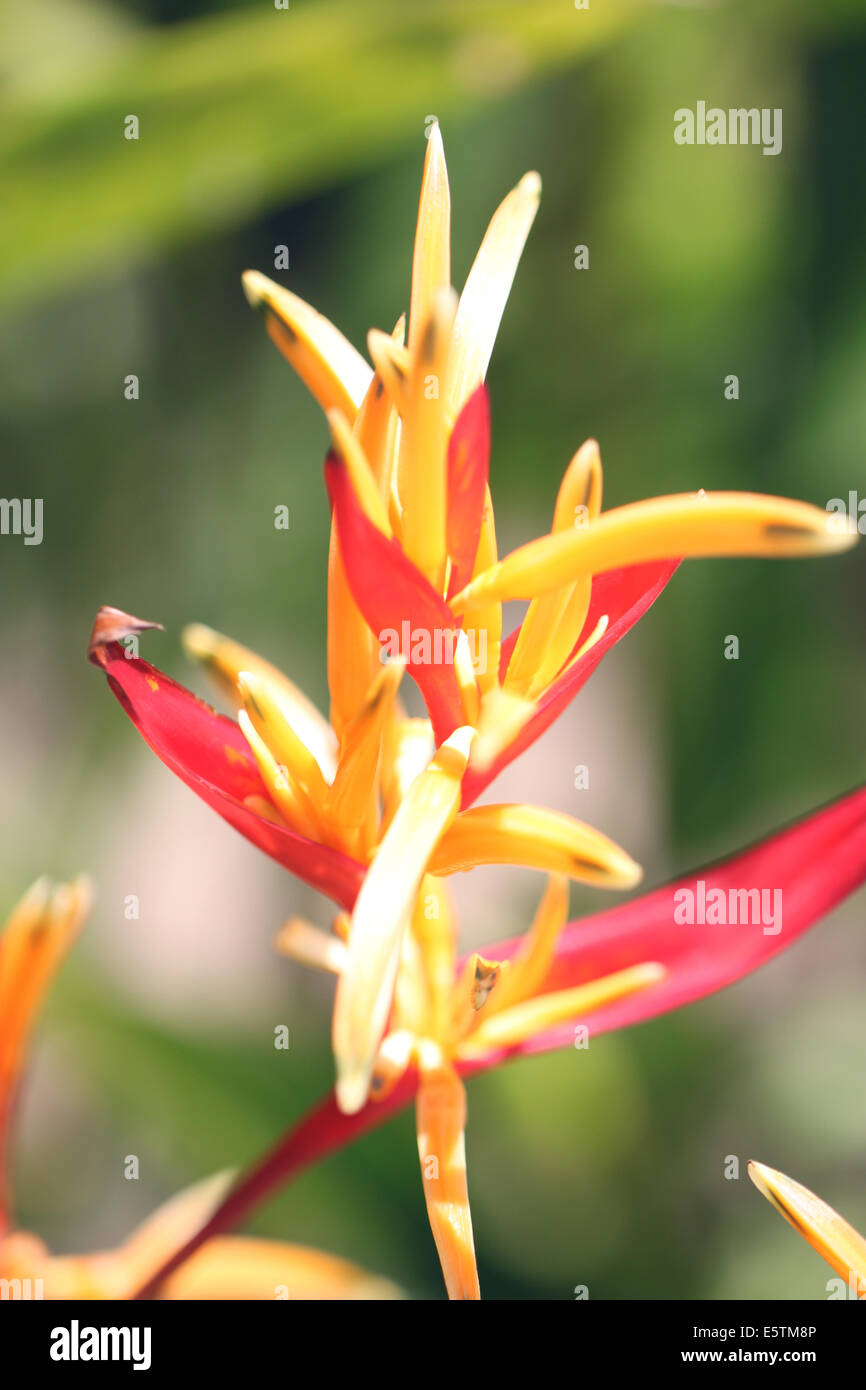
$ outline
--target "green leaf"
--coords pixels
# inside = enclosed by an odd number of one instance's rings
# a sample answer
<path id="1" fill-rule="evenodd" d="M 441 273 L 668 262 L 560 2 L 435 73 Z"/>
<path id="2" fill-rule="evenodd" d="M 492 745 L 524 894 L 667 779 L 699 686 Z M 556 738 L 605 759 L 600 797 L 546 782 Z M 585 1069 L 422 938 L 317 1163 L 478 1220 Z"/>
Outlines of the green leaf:
<path id="1" fill-rule="evenodd" d="M 423 138 L 425 116 L 437 114 L 445 131 L 483 105 L 589 54 L 643 7 L 634 0 L 609 0 L 584 12 L 567 0 L 429 0 L 411 7 L 402 0 L 331 0 L 222 15 L 159 30 L 123 26 L 78 1 L 76 24 L 66 17 L 62 44 L 52 29 L 51 10 L 43 21 L 46 42 L 13 29 L 14 77 L 0 100 L 0 303 L 22 302 L 115 267 L 134 267 L 165 247 L 234 226 L 288 198 L 318 190 Z M 139 139 L 125 139 L 124 120 L 138 116 Z M 82 22 L 89 14 L 93 44 L 81 44 Z"/>

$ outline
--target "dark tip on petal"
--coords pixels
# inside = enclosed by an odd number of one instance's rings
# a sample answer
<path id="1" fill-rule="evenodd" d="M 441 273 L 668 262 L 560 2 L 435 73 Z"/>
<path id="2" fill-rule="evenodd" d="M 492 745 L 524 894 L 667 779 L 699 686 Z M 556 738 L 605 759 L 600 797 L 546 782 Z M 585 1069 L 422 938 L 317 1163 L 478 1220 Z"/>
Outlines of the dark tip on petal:
<path id="1" fill-rule="evenodd" d="M 420 346 L 420 355 L 423 360 L 428 362 L 433 360 L 436 352 L 437 336 L 437 326 L 435 317 L 431 317 L 425 328 Z"/>
<path id="2" fill-rule="evenodd" d="M 105 646 L 110 643 L 119 641 L 123 638 L 147 630 L 165 630 L 162 624 L 138 618 L 119 609 L 109 606 L 102 606 L 96 615 L 90 637 L 87 653 L 89 660 L 101 664 L 102 653 Z"/>
<path id="3" fill-rule="evenodd" d="M 764 528 L 765 536 L 769 539 L 804 538 L 812 538 L 817 534 L 815 528 L 808 525 L 789 523 L 776 522 L 767 524 Z"/>
<path id="4" fill-rule="evenodd" d="M 295 330 L 287 322 L 268 305 L 263 305 L 267 326 L 272 327 L 288 340 L 289 344 L 296 344 L 299 340 L 299 336 Z"/>

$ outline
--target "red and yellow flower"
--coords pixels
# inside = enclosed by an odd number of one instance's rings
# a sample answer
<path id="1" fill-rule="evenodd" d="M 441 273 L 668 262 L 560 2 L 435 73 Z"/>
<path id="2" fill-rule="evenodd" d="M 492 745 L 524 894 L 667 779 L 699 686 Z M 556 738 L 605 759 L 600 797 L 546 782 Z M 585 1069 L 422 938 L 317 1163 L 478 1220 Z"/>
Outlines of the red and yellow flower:
<path id="1" fill-rule="evenodd" d="M 253 271 L 243 277 L 247 296 L 264 314 L 268 332 L 325 409 L 332 438 L 324 472 L 333 513 L 328 572 L 328 671 L 330 710 L 327 720 L 282 673 L 246 649 L 198 624 L 185 631 L 186 648 L 206 665 L 236 705 L 237 720 L 221 716 L 123 646 L 127 633 L 149 626 L 110 608 L 99 613 L 89 651 L 143 736 L 162 760 L 248 839 L 338 903 L 332 935 L 294 921 L 279 936 L 282 951 L 334 971 L 338 977 L 333 1022 L 340 1135 L 418 1091 L 419 1149 L 428 1206 L 450 1293 L 477 1295 L 463 1149 L 465 1105 L 460 1076 L 519 1052 L 571 1038 L 575 1022 L 631 1022 L 700 995 L 745 973 L 780 948 L 776 939 L 753 933 L 719 941 L 675 925 L 667 889 L 565 931 L 568 879 L 615 888 L 634 887 L 641 870 L 622 849 L 590 826 L 534 806 L 473 804 L 494 776 L 561 714 L 603 656 L 650 607 L 683 557 L 706 555 L 803 556 L 841 550 L 857 538 L 831 527 L 826 511 L 802 502 L 741 492 L 661 497 L 602 512 L 602 462 L 594 440 L 577 449 L 558 491 L 550 533 L 499 559 L 489 484 L 490 424 L 484 377 L 511 282 L 538 205 L 540 180 L 527 174 L 496 211 L 459 299 L 451 287 L 449 186 L 439 130 L 429 131 L 413 258 L 408 323 L 369 334 L 370 367 L 338 330 L 302 300 Z M 539 868 L 553 875 L 529 936 L 458 966 L 455 927 L 445 880 L 453 873 L 494 862 Z M 807 851 L 801 863 L 789 860 L 789 836 L 770 842 L 759 873 L 772 863 L 796 885 L 805 873 L 822 888 L 786 915 L 786 943 L 835 897 L 808 851 L 819 841 L 847 855 L 848 891 L 863 876 L 862 801 L 859 794 L 789 834 Z M 427 717 L 408 718 L 398 692 L 406 670 L 422 692 Z M 530 601 L 518 630 L 504 637 L 502 605 L 513 598 Z M 747 855 L 730 872 L 759 869 Z M 324 1131 L 306 1129 L 313 1151 Z"/>

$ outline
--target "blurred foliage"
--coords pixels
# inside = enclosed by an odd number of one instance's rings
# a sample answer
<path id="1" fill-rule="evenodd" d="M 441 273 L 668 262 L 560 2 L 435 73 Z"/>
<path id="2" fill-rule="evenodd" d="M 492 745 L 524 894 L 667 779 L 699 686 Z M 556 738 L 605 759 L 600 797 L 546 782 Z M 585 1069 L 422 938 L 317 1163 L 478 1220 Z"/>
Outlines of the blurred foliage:
<path id="1" fill-rule="evenodd" d="M 441 117 L 453 188 L 455 281 L 461 283 L 493 206 L 528 167 L 539 167 L 546 190 L 493 357 L 494 491 L 506 546 L 547 524 L 562 468 L 585 435 L 601 439 L 608 503 L 703 486 L 787 492 L 819 503 L 865 488 L 866 189 L 851 167 L 863 121 L 866 15 L 854 0 L 685 6 L 551 3 L 309 0 L 282 14 L 264 3 L 108 4 L 82 0 L 10 6 L 2 15 L 0 442 L 4 495 L 46 497 L 46 540 L 38 551 L 3 542 L 6 833 L 0 887 L 8 902 L 31 876 L 91 866 L 101 881 L 107 843 L 121 856 L 112 881 L 135 882 L 140 849 L 114 832 L 138 814 L 146 752 L 81 656 L 95 607 L 106 601 L 167 623 L 146 654 L 196 686 L 176 642 L 183 621 L 206 620 L 271 656 L 324 701 L 325 425 L 243 301 L 237 278 L 246 264 L 271 269 L 277 243 L 291 247 L 287 284 L 334 319 L 359 346 L 370 324 L 388 328 L 405 306 L 425 115 Z M 472 1083 L 468 1148 L 482 1284 L 488 1296 L 569 1298 L 580 1282 L 596 1297 L 823 1297 L 827 1271 L 745 1184 L 720 1179 L 724 1155 L 755 1156 L 793 1173 L 866 1227 L 862 980 L 866 963 L 860 903 L 761 975 L 714 1001 L 571 1055 L 533 1059 Z M 689 563 L 606 671 L 641 684 L 647 741 L 660 737 L 666 775 L 643 810 L 662 848 L 648 880 L 723 852 L 863 779 L 864 553 L 830 561 Z M 305 981 L 287 1003 L 297 1046 L 278 1064 L 260 1017 L 175 1023 L 131 1000 L 86 942 L 63 976 L 37 1051 L 19 1165 L 23 1217 L 61 1249 L 116 1239 L 166 1193 L 216 1168 L 248 1161 L 323 1091 L 330 1077 L 326 1007 Z M 340 1251 L 430 1297 L 441 1296 L 407 1116 L 299 1180 L 257 1216 L 256 1228 Z M 672 111 L 697 101 L 784 107 L 784 153 L 775 160 L 749 149 L 680 149 L 671 140 Z M 563 766 L 604 764 L 606 747 L 579 702 L 554 734 Z M 255 861 L 262 896 L 250 903 L 251 950 L 267 951 L 270 903 L 293 891 L 274 867 Z M 179 944 L 200 884 L 174 881 Z M 121 1182 L 118 1153 L 146 1154 L 141 1187 Z M 102 900 L 91 937 L 123 929 L 116 902 Z M 146 839 L 158 869 L 173 862 L 156 823 Z M 268 522 L 277 502 L 291 506 L 292 531 L 275 534 Z M 142 140 L 122 140 L 126 113 L 140 114 Z M 573 270 L 574 244 L 590 245 L 590 272 Z M 739 373 L 741 400 L 723 400 L 723 376 Z M 123 401 L 126 373 L 140 375 L 141 400 Z M 727 633 L 740 635 L 740 661 L 721 659 Z M 636 796 L 637 774 L 616 790 L 623 811 Z"/>
<path id="2" fill-rule="evenodd" d="M 400 0 L 320 0 L 281 11 L 263 4 L 160 30 L 119 21 L 115 10 L 84 0 L 56 0 L 57 15 L 14 9 L 11 32 L 16 67 L 0 108 L 0 177 L 8 200 L 0 244 L 0 298 L 53 289 L 87 272 L 141 261 L 153 248 L 241 222 L 285 194 L 316 191 L 346 172 L 357 173 L 406 141 L 420 112 L 435 102 L 455 116 L 470 113 L 550 69 L 559 68 L 592 51 L 637 9 L 636 0 L 611 0 L 579 19 L 561 0 L 474 0 L 431 0 L 410 7 Z M 124 139 L 123 122 L 128 113 L 139 117 L 140 140 Z M 69 45 L 80 39 L 78 63 L 69 64 Z M 17 15 L 23 18 L 23 33 L 16 39 Z"/>

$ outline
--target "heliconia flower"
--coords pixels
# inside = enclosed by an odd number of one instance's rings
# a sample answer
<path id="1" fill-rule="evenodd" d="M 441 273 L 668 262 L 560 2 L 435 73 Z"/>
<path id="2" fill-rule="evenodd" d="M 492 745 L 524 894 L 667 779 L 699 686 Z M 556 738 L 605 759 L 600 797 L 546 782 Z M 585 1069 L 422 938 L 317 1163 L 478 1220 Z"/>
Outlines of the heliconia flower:
<path id="1" fill-rule="evenodd" d="M 550 535 L 499 561 L 489 486 L 490 422 L 483 380 L 511 282 L 539 202 L 539 177 L 528 174 L 495 212 L 459 300 L 450 283 L 450 197 L 441 136 L 430 128 L 413 256 L 408 320 L 368 337 L 372 368 L 334 327 L 295 296 L 252 271 L 243 277 L 247 296 L 265 315 L 268 331 L 326 411 L 332 442 L 324 473 L 333 509 L 328 575 L 328 720 L 271 665 L 206 627 L 187 628 L 186 643 L 236 703 L 237 722 L 218 715 L 123 646 L 125 637 L 153 626 L 109 608 L 99 611 L 89 649 L 124 708 L 158 756 L 242 834 L 339 904 L 332 937 L 295 920 L 280 933 L 281 949 L 339 974 L 333 1021 L 337 1104 L 346 1116 L 365 1114 L 370 1095 L 402 1094 L 408 1074 L 419 1076 L 419 1148 L 430 1217 L 452 1294 L 478 1293 L 465 1184 L 462 1073 L 555 1036 L 577 1016 L 639 1007 L 638 1001 L 694 988 L 655 950 L 573 979 L 553 982 L 568 953 L 569 931 L 553 953 L 565 916 L 565 878 L 621 889 L 635 886 L 641 871 L 625 852 L 595 829 L 539 807 L 472 804 L 493 776 L 561 713 L 606 652 L 647 610 L 684 556 L 705 554 L 802 555 L 844 548 L 856 538 L 829 527 L 827 513 L 805 504 L 743 493 L 662 498 L 601 514 L 602 475 L 598 445 L 588 440 L 573 457 L 559 490 Z M 454 927 L 443 878 L 492 862 L 531 866 L 554 876 L 527 941 L 456 969 Z M 423 694 L 429 719 L 407 718 L 398 693 L 407 668 Z M 522 625 L 503 640 L 502 603 L 513 596 L 531 600 Z M 677 932 L 667 944 L 679 964 L 683 944 Z"/>
<path id="2" fill-rule="evenodd" d="M 353 907 L 370 860 L 379 855 L 398 807 L 436 753 L 429 721 L 405 718 L 395 699 L 402 668 L 398 663 L 381 666 L 364 705 L 337 740 L 331 725 L 287 678 L 252 652 L 196 623 L 184 632 L 186 648 L 202 660 L 239 705 L 238 722 L 220 714 L 122 644 L 121 635 L 153 626 L 110 607 L 97 614 L 89 649 L 90 660 L 104 671 L 121 705 L 157 756 L 225 819 L 260 848 L 343 907 Z M 641 871 L 631 858 L 604 835 L 570 817 L 532 806 L 508 805 L 459 811 L 459 798 L 453 814 L 422 857 L 421 871 L 432 858 L 440 874 L 464 871 L 479 864 L 508 863 L 564 872 L 576 880 L 613 888 L 633 887 Z M 390 840 L 407 838 L 400 818 Z M 474 730 L 467 728 L 463 740 L 474 738 Z"/>
<path id="3" fill-rule="evenodd" d="M 402 950 L 389 1025 L 374 1062 L 368 1102 L 358 1109 L 338 1095 L 327 1098 L 238 1183 L 199 1237 L 209 1238 L 239 1221 L 251 1207 L 301 1169 L 353 1140 L 416 1099 L 419 1149 L 427 1208 L 450 1297 L 478 1297 L 465 1165 L 465 1098 L 461 1079 L 517 1056 L 562 1047 L 579 1047 L 605 1031 L 646 1021 L 732 984 L 771 960 L 866 881 L 866 788 L 861 788 L 737 855 L 603 913 L 565 925 L 568 903 L 564 878 L 552 876 L 528 935 L 491 946 L 461 962 L 456 958 L 456 928 L 445 883 L 432 873 L 425 874 Z M 277 940 L 279 950 L 336 973 L 340 987 L 350 962 L 345 944 L 296 919 L 286 925 Z M 141 1293 L 146 1297 L 199 1246 L 196 1238 Z"/>
<path id="4" fill-rule="evenodd" d="M 857 1299 L 866 1298 L 866 1239 L 852 1227 L 832 1208 L 808 1189 L 779 1171 L 753 1160 L 748 1163 L 749 1175 L 757 1188 L 795 1229 L 830 1265 L 844 1280 Z"/>
<path id="5" fill-rule="evenodd" d="M 185 642 L 239 705 L 238 722 L 216 712 L 123 645 L 123 637 L 156 626 L 108 607 L 97 614 L 89 649 L 91 661 L 103 669 L 124 710 L 162 761 L 249 840 L 352 914 L 349 964 L 335 1009 L 334 1040 L 342 1096 L 347 1107 L 362 1105 L 389 1011 L 400 947 L 427 865 L 443 876 L 484 864 L 509 863 L 563 873 L 576 880 L 613 889 L 632 887 L 640 878 L 640 867 L 605 835 L 568 816 L 532 806 L 502 805 L 460 810 L 461 790 L 475 731 L 467 725 L 435 748 L 429 721 L 405 718 L 396 698 L 403 667 L 399 662 L 380 664 L 361 707 L 336 731 L 288 679 L 250 651 L 197 624 L 185 631 Z"/>
<path id="6" fill-rule="evenodd" d="M 45 878 L 37 881 L 15 906 L 0 935 L 0 1272 L 5 1297 L 60 1299 L 127 1299 L 181 1247 L 198 1233 L 235 1178 L 230 1171 L 195 1185 L 162 1206 L 116 1250 L 81 1256 L 52 1256 L 37 1235 L 13 1229 L 5 1166 L 12 1114 L 30 1034 L 50 984 L 86 920 L 93 895 L 88 878 L 83 876 L 53 888 Z M 273 1299 L 278 1297 L 335 1299 L 400 1298 L 400 1292 L 387 1281 L 370 1276 L 345 1260 L 302 1247 L 248 1237 L 213 1241 L 166 1284 L 161 1296 L 174 1299 Z"/>
<path id="7" fill-rule="evenodd" d="M 397 646 L 425 699 L 437 746 L 464 724 L 477 732 L 461 795 L 463 808 L 566 707 L 608 648 L 648 609 L 682 557 L 705 555 L 803 556 L 845 549 L 857 538 L 817 506 L 742 492 L 652 498 L 601 514 L 602 472 L 598 444 L 590 439 L 574 455 L 559 490 L 550 533 L 499 561 L 488 479 L 490 424 L 483 382 L 502 313 L 540 198 L 540 179 L 528 173 L 496 211 L 459 299 L 450 283 L 450 189 L 438 124 L 430 125 L 413 254 L 408 329 L 401 318 L 391 335 L 373 329 L 367 338 L 372 368 L 333 325 L 295 295 L 253 270 L 243 276 L 247 298 L 263 312 L 269 333 L 327 413 L 333 439 L 325 474 L 334 514 L 330 564 L 329 657 L 354 671 L 355 691 L 344 681 L 342 718 L 350 714 L 381 648 Z M 503 641 L 502 602 L 513 597 L 532 601 L 519 629 Z"/>

